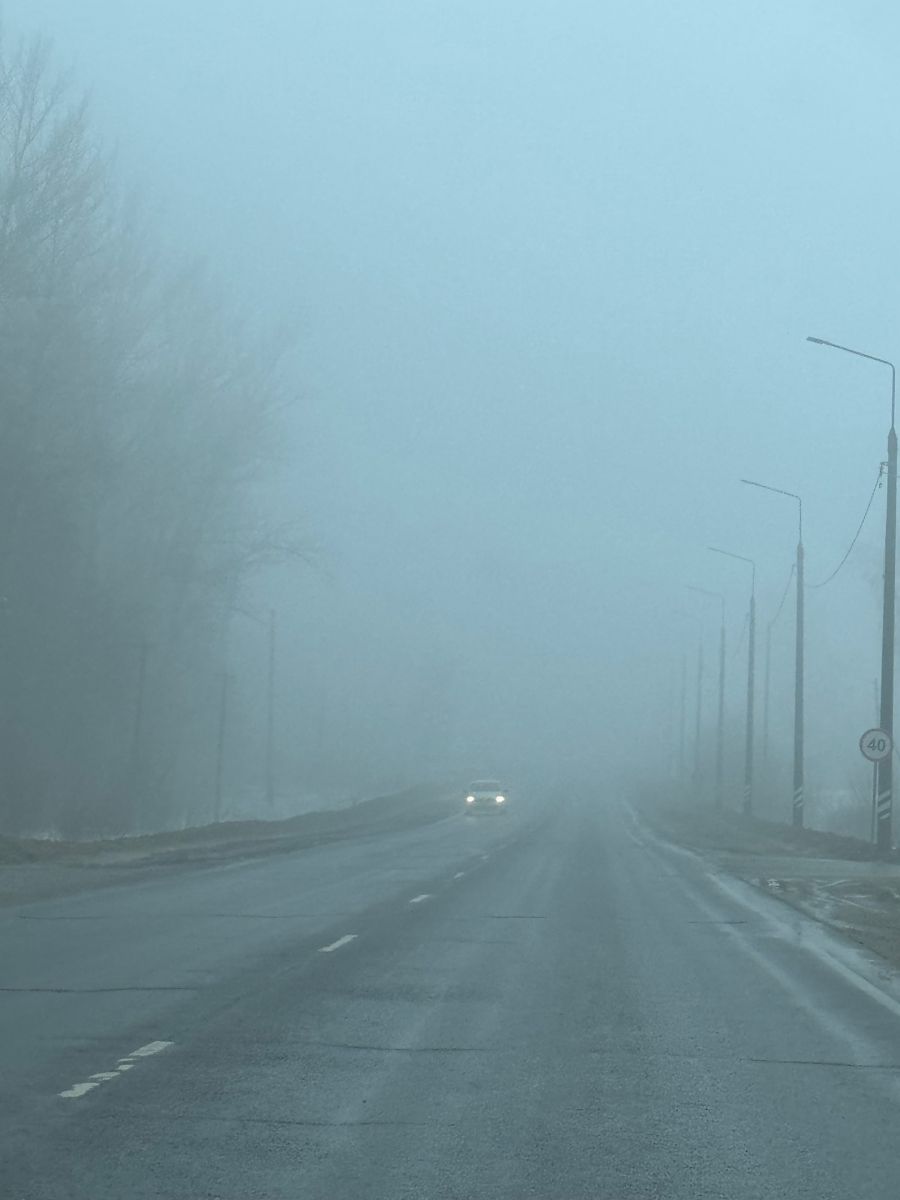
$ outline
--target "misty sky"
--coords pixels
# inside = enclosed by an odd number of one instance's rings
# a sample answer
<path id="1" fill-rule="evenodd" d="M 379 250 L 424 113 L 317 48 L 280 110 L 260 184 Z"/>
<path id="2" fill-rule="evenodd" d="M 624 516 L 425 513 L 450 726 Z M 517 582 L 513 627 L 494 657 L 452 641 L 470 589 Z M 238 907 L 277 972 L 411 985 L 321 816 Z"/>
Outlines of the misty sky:
<path id="1" fill-rule="evenodd" d="M 776 607 L 790 570 L 796 528 L 790 503 L 740 486 L 750 476 L 804 495 L 810 583 L 835 567 L 858 523 L 881 459 L 888 422 L 889 376 L 886 369 L 804 343 L 807 333 L 900 358 L 897 130 L 899 11 L 887 2 L 605 3 L 604 0 L 3 0 L 7 31 L 45 30 L 92 95 L 96 122 L 118 146 L 122 175 L 137 184 L 172 238 L 211 259 L 234 297 L 263 321 L 299 320 L 294 441 L 274 488 L 286 510 L 298 510 L 326 553 L 334 583 L 297 582 L 278 601 L 296 636 L 341 650 L 345 689 L 357 689 L 367 704 L 402 678 L 414 704 L 416 664 L 435 660 L 475 720 L 503 710 L 526 744 L 544 738 L 564 755 L 594 747 L 602 757 L 627 741 L 636 725 L 665 720 L 682 651 L 695 641 L 695 627 L 683 613 L 706 611 L 710 648 L 716 615 L 684 590 L 687 583 L 727 591 L 732 638 L 738 635 L 746 604 L 747 575 L 705 550 L 710 543 L 760 560 L 760 622 Z M 880 495 L 856 552 L 832 587 L 810 594 L 810 754 L 871 718 L 871 681 L 878 674 Z M 778 665 L 779 711 L 787 714 L 790 661 Z M 732 660 L 733 707 L 739 709 L 739 660 Z M 775 646 L 790 650 L 789 609 Z"/>

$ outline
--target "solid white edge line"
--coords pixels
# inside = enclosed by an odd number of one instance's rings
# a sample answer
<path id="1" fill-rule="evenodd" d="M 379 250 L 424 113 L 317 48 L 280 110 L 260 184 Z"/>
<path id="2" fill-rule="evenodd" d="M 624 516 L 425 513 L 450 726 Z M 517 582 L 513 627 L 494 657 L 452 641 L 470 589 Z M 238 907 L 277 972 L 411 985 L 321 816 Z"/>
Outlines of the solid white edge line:
<path id="1" fill-rule="evenodd" d="M 662 857 L 667 853 L 676 858 L 680 856 L 691 859 L 703 869 L 706 881 L 718 891 L 768 922 L 770 926 L 794 936 L 798 917 L 802 924 L 804 948 L 810 954 L 894 1015 L 900 1018 L 900 990 L 894 975 L 885 975 L 886 960 L 875 952 L 859 948 L 845 941 L 838 930 L 777 898 L 777 894 L 760 887 L 737 874 L 725 873 L 699 851 L 668 842 L 647 828 L 649 846 Z M 744 942 L 745 950 L 757 959 L 762 957 L 757 949 L 749 950 Z M 675 875 L 687 891 L 690 887 L 683 876 Z M 770 963 L 767 970 L 774 976 L 778 968 Z"/>
<path id="2" fill-rule="evenodd" d="M 346 934 L 330 945 L 319 948 L 319 953 L 329 953 L 333 952 L 356 939 L 359 936 L 355 934 Z"/>

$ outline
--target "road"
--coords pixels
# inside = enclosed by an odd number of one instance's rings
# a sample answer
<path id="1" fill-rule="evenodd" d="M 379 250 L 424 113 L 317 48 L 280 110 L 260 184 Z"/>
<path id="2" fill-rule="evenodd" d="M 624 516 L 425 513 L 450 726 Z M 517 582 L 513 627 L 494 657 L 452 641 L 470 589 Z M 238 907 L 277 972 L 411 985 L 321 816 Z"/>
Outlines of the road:
<path id="1" fill-rule="evenodd" d="M 389 1200 L 404 1198 L 595 1200 L 896 1197 L 900 1183 L 900 995 L 891 979 L 795 911 L 652 837 L 619 805 L 581 796 L 548 810 L 495 821 L 453 818 L 416 831 L 196 871 L 8 910 L 0 918 L 0 1102 L 2 1109 L 0 1192 L 6 1200 L 250 1199 Z"/>

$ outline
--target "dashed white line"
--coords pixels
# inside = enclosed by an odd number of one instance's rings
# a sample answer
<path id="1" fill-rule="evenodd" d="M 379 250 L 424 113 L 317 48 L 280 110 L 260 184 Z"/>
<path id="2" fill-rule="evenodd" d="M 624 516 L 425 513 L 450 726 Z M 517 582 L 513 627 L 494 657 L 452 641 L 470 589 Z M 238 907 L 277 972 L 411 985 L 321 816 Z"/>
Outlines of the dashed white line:
<path id="1" fill-rule="evenodd" d="M 60 1098 L 79 1098 L 91 1090 L 100 1086 L 99 1082 L 86 1082 L 73 1085 L 70 1089 L 59 1093 Z"/>
<path id="2" fill-rule="evenodd" d="M 80 1098 L 103 1083 L 120 1077 L 121 1074 L 133 1068 L 137 1064 L 132 1060 L 150 1057 L 172 1046 L 173 1042 L 160 1040 L 149 1043 L 145 1045 L 118 1061 L 115 1070 L 99 1072 L 92 1074 L 87 1081 L 76 1084 L 64 1091 L 58 1093 L 59 1098 L 74 1099 Z"/>
<path id="3" fill-rule="evenodd" d="M 154 1041 L 143 1046 L 126 1056 L 122 1061 L 126 1061 L 131 1059 L 152 1056 L 172 1046 L 174 1044 L 169 1041 Z"/>
<path id="4" fill-rule="evenodd" d="M 319 953 L 330 953 L 335 951 L 346 945 L 356 939 L 358 935 L 354 934 L 348 934 L 343 936 L 333 943 L 319 949 Z"/>
<path id="5" fill-rule="evenodd" d="M 409 904 L 417 904 L 431 898 L 431 894 L 425 893 L 426 894 L 421 894 L 409 900 Z"/>
<path id="6" fill-rule="evenodd" d="M 466 873 L 465 871 L 460 871 L 453 875 L 454 880 L 460 879 L 464 877 Z"/>

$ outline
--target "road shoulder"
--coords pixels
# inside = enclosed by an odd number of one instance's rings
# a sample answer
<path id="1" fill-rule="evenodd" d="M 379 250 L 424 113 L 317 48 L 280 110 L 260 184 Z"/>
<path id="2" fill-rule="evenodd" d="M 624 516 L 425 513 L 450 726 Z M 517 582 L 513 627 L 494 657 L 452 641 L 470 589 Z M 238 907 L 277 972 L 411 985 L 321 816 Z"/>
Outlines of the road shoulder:
<path id="1" fill-rule="evenodd" d="M 732 812 L 719 813 L 668 805 L 643 804 L 635 808 L 636 819 L 658 838 L 695 852 L 721 872 L 741 880 L 788 905 L 895 966 L 900 966 L 900 862 L 880 859 L 869 844 L 853 839 L 756 820 Z"/>

